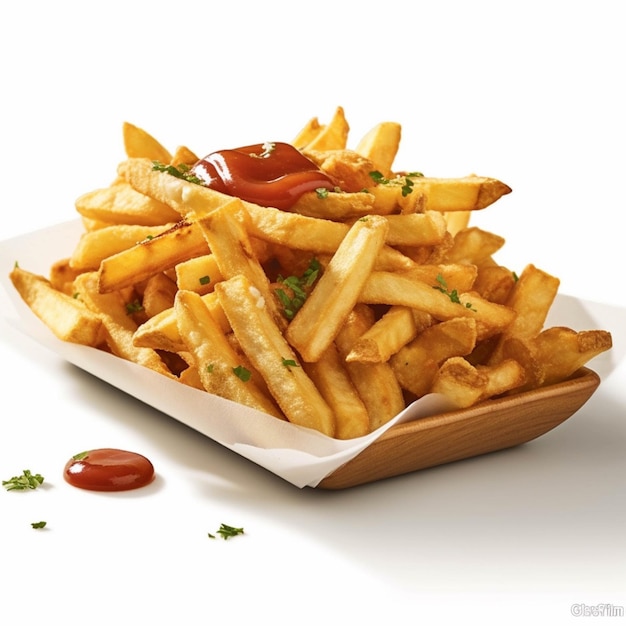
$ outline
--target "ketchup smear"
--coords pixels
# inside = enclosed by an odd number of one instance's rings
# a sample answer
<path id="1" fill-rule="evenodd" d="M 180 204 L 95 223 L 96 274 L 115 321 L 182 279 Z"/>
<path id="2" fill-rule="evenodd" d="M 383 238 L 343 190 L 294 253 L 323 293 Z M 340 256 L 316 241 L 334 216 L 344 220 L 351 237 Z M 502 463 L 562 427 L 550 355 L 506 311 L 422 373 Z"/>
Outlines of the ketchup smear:
<path id="1" fill-rule="evenodd" d="M 223 193 L 260 205 L 288 210 L 304 193 L 318 189 L 333 190 L 336 186 L 329 177 L 318 168 L 316 164 L 288 143 L 274 142 L 275 143 L 256 144 L 239 148 L 214 152 L 197 161 L 191 168 L 191 173 L 201 179 L 205 185 Z"/>
<path id="2" fill-rule="evenodd" d="M 88 451 L 75 455 L 66 464 L 64 470 L 64 478 L 70 484 L 78 488 L 95 491 L 124 491 L 142 487 L 150 483 L 154 477 L 154 469 L 152 463 L 145 457 L 137 453 L 110 448 L 103 448 Z"/>

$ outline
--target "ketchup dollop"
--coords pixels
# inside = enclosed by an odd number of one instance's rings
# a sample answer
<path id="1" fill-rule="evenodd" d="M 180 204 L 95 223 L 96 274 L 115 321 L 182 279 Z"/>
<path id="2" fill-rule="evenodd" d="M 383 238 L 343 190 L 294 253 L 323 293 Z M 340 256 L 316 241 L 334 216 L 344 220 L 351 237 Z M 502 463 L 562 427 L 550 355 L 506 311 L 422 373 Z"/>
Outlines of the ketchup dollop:
<path id="1" fill-rule="evenodd" d="M 101 448 L 87 451 L 73 456 L 66 464 L 64 470 L 64 478 L 70 484 L 78 488 L 95 491 L 124 491 L 142 487 L 150 483 L 154 477 L 154 468 L 152 464 L 146 457 L 134 452 L 110 448 Z"/>
<path id="2" fill-rule="evenodd" d="M 312 161 L 290 144 L 279 142 L 272 142 L 213 152 L 196 162 L 191 169 L 191 173 L 201 179 L 205 185 L 218 191 L 259 205 L 288 210 L 304 193 L 321 188 L 330 191 L 336 187 L 329 177 Z"/>

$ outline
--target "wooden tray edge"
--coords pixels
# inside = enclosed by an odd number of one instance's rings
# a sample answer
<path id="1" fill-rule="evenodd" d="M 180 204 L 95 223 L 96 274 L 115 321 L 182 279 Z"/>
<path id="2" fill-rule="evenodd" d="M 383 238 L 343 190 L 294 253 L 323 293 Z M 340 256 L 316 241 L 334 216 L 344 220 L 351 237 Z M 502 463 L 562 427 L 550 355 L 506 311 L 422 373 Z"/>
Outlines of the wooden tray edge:
<path id="1" fill-rule="evenodd" d="M 579 410 L 595 392 L 601 382 L 598 374 L 585 366 L 566 381 L 543 388 L 484 402 L 467 409 L 456 410 L 398 425 L 391 428 L 360 454 L 322 480 L 315 488 L 333 490 L 348 488 L 516 446 L 530 441 L 548 432 L 566 420 Z M 444 437 L 449 444 L 442 450 L 441 442 Z M 549 403 L 552 410 L 548 413 L 545 409 Z"/>

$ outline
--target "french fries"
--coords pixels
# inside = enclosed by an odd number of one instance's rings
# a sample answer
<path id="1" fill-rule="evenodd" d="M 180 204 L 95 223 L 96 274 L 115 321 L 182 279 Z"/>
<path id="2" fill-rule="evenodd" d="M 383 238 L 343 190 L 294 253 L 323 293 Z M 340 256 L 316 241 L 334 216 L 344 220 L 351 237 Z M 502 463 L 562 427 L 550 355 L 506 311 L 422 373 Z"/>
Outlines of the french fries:
<path id="1" fill-rule="evenodd" d="M 334 438 L 350 439 L 371 433 L 402 411 L 409 402 L 431 393 L 445 394 L 458 408 L 563 381 L 613 345 L 609 331 L 543 327 L 559 286 L 558 279 L 529 263 L 520 276 L 495 260 L 506 239 L 470 225 L 472 213 L 492 205 L 512 190 L 504 182 L 488 177 L 436 178 L 393 169 L 402 134 L 399 123 L 380 122 L 349 149 L 349 126 L 343 108 L 337 107 L 328 125 L 313 117 L 295 136 L 292 143 L 335 187 L 301 192 L 288 209 L 280 209 L 202 184 L 189 174 L 199 157 L 184 145 L 171 152 L 142 128 L 125 122 L 122 134 L 126 155 L 111 186 L 82 194 L 75 203 L 86 230 L 66 259 L 54 263 L 47 278 L 14 266 L 10 278 L 24 301 L 58 338 L 108 351 L 183 383 Z M 249 154 L 260 161 L 272 158 L 272 143 L 263 154 Z"/>

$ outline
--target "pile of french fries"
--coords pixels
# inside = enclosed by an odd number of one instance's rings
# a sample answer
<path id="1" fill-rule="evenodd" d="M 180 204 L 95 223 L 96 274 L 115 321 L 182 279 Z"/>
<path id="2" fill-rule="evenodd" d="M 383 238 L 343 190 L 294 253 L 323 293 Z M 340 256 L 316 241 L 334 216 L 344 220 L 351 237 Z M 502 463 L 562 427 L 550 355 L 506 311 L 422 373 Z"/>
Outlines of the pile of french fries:
<path id="1" fill-rule="evenodd" d="M 105 350 L 176 380 L 336 438 L 347 439 L 364 435 L 383 425 L 414 400 L 433 392 L 445 394 L 458 407 L 563 381 L 612 345 L 610 332 L 599 330 L 576 331 L 565 327 L 543 328 L 557 291 L 558 279 L 530 264 L 519 275 L 495 262 L 494 255 L 504 244 L 503 237 L 469 225 L 470 213 L 490 205 L 512 190 L 499 180 L 474 175 L 462 178 L 431 178 L 415 172 L 395 172 L 393 166 L 402 135 L 399 123 L 380 122 L 350 150 L 348 146 L 349 125 L 340 106 L 326 125 L 313 118 L 291 141 L 337 183 L 335 191 L 325 194 L 306 192 L 289 211 L 253 204 L 168 173 L 166 165 L 182 173 L 199 159 L 186 145 L 171 153 L 142 128 L 126 123 L 122 129 L 126 155 L 111 186 L 86 193 L 75 202 L 85 230 L 70 256 L 55 263 L 46 278 L 15 265 L 10 277 L 29 308 L 61 339 Z"/>

